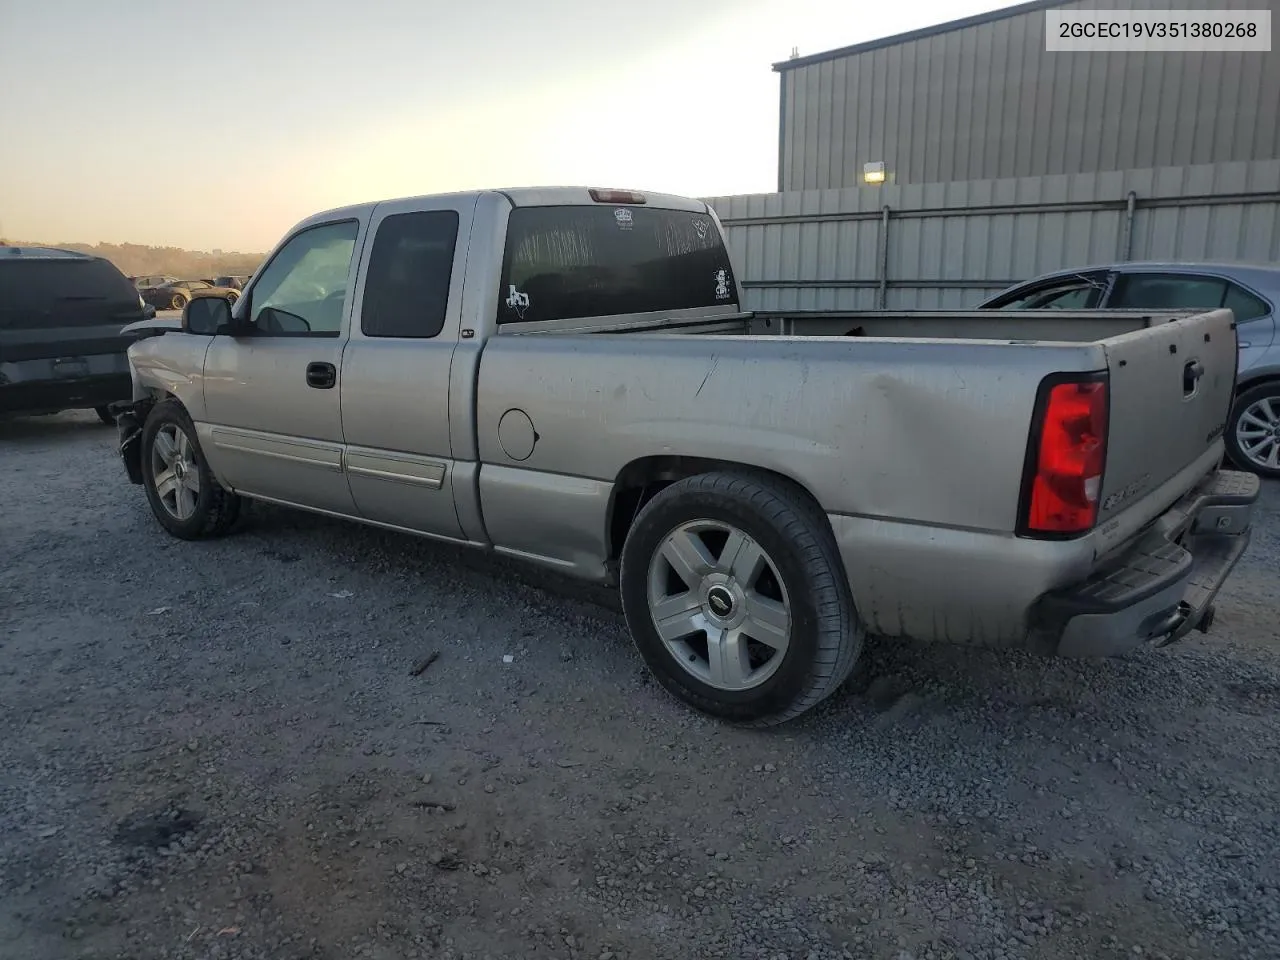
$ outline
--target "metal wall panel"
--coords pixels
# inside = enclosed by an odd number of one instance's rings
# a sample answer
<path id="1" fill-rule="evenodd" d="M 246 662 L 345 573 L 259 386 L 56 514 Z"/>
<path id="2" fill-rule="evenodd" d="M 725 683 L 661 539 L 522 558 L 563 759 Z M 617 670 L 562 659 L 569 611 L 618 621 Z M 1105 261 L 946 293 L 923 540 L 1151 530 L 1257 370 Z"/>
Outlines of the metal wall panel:
<path id="1" fill-rule="evenodd" d="M 821 55 L 779 65 L 782 107 L 779 153 L 779 189 L 789 191 L 857 186 L 864 161 L 883 161 L 896 184 L 910 184 L 1064 174 L 1280 158 L 1280 54 L 1220 52 L 1045 52 L 1045 4 L 1036 10 L 842 56 Z M 1068 9 L 1269 9 L 1275 12 L 1277 0 L 1082 0 L 1056 6 Z"/>
<path id="2" fill-rule="evenodd" d="M 1280 160 L 951 183 L 804 191 L 708 199 L 724 225 L 750 310 L 966 309 L 1011 284 L 1051 270 L 1128 259 L 1206 259 L 1280 262 Z"/>

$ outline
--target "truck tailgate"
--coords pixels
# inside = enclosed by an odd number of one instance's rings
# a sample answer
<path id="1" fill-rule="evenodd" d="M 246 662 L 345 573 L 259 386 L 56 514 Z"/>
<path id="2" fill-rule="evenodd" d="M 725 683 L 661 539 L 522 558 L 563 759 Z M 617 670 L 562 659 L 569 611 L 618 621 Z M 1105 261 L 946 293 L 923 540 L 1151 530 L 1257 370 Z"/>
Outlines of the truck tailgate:
<path id="1" fill-rule="evenodd" d="M 1172 320 L 1103 341 L 1110 376 L 1109 423 L 1106 460 L 1098 516 L 1100 522 L 1125 510 L 1202 457 L 1211 446 L 1220 445 L 1233 394 L 1236 371 L 1237 341 L 1231 311 L 1215 310 Z"/>

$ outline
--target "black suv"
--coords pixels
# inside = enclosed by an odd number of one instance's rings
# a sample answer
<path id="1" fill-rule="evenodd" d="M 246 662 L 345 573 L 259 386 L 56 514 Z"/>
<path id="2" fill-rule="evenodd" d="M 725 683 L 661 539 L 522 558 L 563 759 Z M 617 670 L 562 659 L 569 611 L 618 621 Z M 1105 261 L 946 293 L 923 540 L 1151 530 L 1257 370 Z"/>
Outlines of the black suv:
<path id="1" fill-rule="evenodd" d="M 51 413 L 69 409 L 94 409 L 105 423 L 113 422 L 106 408 L 110 402 L 131 399 L 132 387 L 126 351 L 133 338 L 120 335 L 123 326 L 147 316 L 137 290 L 115 266 L 105 259 L 71 251 L 0 245 L 0 415 Z"/>

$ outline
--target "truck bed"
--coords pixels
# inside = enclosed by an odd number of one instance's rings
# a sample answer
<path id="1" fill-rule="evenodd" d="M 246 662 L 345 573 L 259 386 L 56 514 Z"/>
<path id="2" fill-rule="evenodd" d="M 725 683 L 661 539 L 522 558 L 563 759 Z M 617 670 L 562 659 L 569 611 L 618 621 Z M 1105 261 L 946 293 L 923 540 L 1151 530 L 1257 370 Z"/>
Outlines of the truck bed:
<path id="1" fill-rule="evenodd" d="M 1085 316 L 1104 339 L 1081 338 L 1076 316 L 1059 311 L 1029 320 L 1019 314 L 858 316 L 878 329 L 942 330 L 950 336 L 843 336 L 845 317 L 795 320 L 808 334 L 754 333 L 764 318 L 746 315 L 698 324 L 682 319 L 636 326 L 568 324 L 544 334 L 496 335 L 480 358 L 477 397 L 481 501 L 506 503 L 503 520 L 488 524 L 491 537 L 525 555 L 546 555 L 550 524 L 562 524 L 562 489 L 544 470 L 599 481 L 598 496 L 607 496 L 622 467 L 638 458 L 690 458 L 756 465 L 797 480 L 825 507 L 843 544 L 868 558 L 855 577 L 858 605 L 879 632 L 925 637 L 972 637 L 978 642 L 1017 643 L 1025 633 L 1024 605 L 1044 591 L 1082 580 L 1104 556 L 1120 551 L 1218 464 L 1234 375 L 1236 344 L 1230 311 L 1195 314 Z M 1063 374 L 1105 375 L 1110 397 L 1106 461 L 1095 531 L 1066 545 L 1019 536 L 1030 437 L 1044 400 L 1044 386 Z M 525 411 L 538 438 L 532 456 L 514 468 L 497 442 L 499 421 L 512 408 Z M 923 575 L 942 603 L 906 602 Z M 983 556 L 983 579 L 972 582 L 951 566 Z M 574 566 L 589 549 L 553 559 Z M 1189 382 L 1189 366 L 1203 373 Z"/>

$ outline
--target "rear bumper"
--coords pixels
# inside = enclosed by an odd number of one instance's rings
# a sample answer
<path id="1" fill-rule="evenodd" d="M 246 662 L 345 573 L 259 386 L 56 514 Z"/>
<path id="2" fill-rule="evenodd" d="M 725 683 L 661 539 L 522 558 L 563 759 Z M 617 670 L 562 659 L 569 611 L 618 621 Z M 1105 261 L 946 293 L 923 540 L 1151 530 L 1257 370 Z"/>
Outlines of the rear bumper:
<path id="1" fill-rule="evenodd" d="M 1057 638 L 1056 653 L 1068 656 L 1114 656 L 1149 644 L 1161 646 L 1175 642 L 1197 627 L 1208 629 L 1214 598 L 1249 544 L 1252 508 L 1260 492 L 1260 479 L 1252 474 L 1219 469 L 1157 520 L 1132 547 L 1077 585 L 1043 595 L 1031 613 L 1036 633 Z"/>

